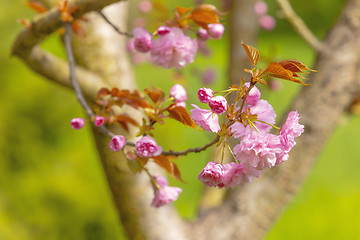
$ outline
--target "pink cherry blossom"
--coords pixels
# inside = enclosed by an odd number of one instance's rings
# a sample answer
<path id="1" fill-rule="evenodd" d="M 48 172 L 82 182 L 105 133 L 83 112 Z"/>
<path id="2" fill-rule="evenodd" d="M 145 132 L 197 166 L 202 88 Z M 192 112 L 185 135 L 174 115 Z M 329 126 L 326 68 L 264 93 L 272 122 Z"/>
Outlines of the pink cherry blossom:
<path id="1" fill-rule="evenodd" d="M 185 66 L 188 64 L 193 62 L 195 55 L 197 51 L 197 41 L 192 39 L 188 36 L 184 35 L 183 31 L 179 28 L 175 27 L 172 27 L 170 32 L 164 35 L 160 35 L 158 38 L 153 41 L 151 51 L 151 57 L 153 62 L 158 65 L 168 68 L 174 67 L 175 68 L 180 68 Z"/>
<path id="2" fill-rule="evenodd" d="M 243 164 L 245 168 L 253 168 L 259 170 L 261 170 L 275 166 L 278 157 L 282 156 L 283 149 L 280 141 L 280 137 L 272 134 L 266 133 L 260 133 L 256 131 L 252 131 L 251 133 L 244 136 L 240 143 L 234 147 L 233 151 L 238 161 Z"/>
<path id="3" fill-rule="evenodd" d="M 247 183 L 252 181 L 252 176 L 247 175 L 247 171 L 245 167 L 241 164 L 235 163 L 236 162 L 232 162 L 223 165 L 224 170 L 223 183 L 224 187 L 229 188 L 233 188 L 238 185 L 245 183 Z"/>
<path id="4" fill-rule="evenodd" d="M 138 7 L 139 11 L 143 13 L 147 13 L 151 11 L 152 9 L 152 3 L 150 1 L 146 0 L 142 0 L 139 4 Z"/>
<path id="5" fill-rule="evenodd" d="M 257 119 L 268 123 L 273 125 L 275 122 L 276 115 L 274 110 L 272 106 L 265 100 L 260 100 L 254 105 L 250 106 L 246 106 L 244 109 L 250 108 L 250 113 L 253 114 L 257 115 Z M 248 124 L 245 128 L 242 123 L 236 122 L 231 126 L 231 132 L 233 133 L 233 137 L 238 138 L 240 138 L 247 134 L 251 133 L 252 131 L 250 126 Z M 271 130 L 271 126 L 267 124 L 261 122 L 255 121 L 255 125 L 258 130 L 263 133 L 267 133 Z"/>
<path id="6" fill-rule="evenodd" d="M 176 101 L 175 104 L 176 107 L 181 107 L 186 108 L 186 103 L 182 101 Z"/>
<path id="7" fill-rule="evenodd" d="M 172 97 L 177 101 L 183 101 L 187 100 L 187 93 L 183 86 L 179 84 L 175 84 L 175 85 L 171 87 L 169 96 Z"/>
<path id="8" fill-rule="evenodd" d="M 177 187 L 172 187 L 168 186 L 167 180 L 162 176 L 154 176 L 155 181 L 156 181 L 160 188 L 159 189 L 155 188 L 154 189 L 154 193 L 155 195 L 151 204 L 151 206 L 156 207 L 160 207 L 165 205 L 173 201 L 177 200 L 177 199 L 179 195 L 182 191 L 182 189 Z"/>
<path id="9" fill-rule="evenodd" d="M 170 33 L 171 30 L 170 27 L 166 26 L 162 26 L 158 27 L 158 28 L 156 32 L 158 36 L 159 34 L 160 36 L 165 35 L 169 33 Z"/>
<path id="10" fill-rule="evenodd" d="M 145 29 L 137 27 L 133 29 L 134 41 L 134 46 L 137 51 L 145 53 L 150 51 L 152 44 L 152 37 Z"/>
<path id="11" fill-rule="evenodd" d="M 261 94 L 259 90 L 256 86 L 253 86 L 248 95 L 246 99 L 245 103 L 251 105 L 255 105 L 258 101 L 260 98 Z M 250 86 L 250 83 L 246 82 L 248 83 L 245 83 L 245 86 L 248 87 Z"/>
<path id="12" fill-rule="evenodd" d="M 197 93 L 199 101 L 202 103 L 209 103 L 210 99 L 213 97 L 214 93 L 212 89 L 208 88 L 200 88 Z"/>
<path id="13" fill-rule="evenodd" d="M 218 96 L 211 98 L 209 101 L 209 106 L 214 113 L 219 115 L 225 112 L 227 108 L 227 103 L 226 99 L 222 96 Z"/>
<path id="14" fill-rule="evenodd" d="M 94 120 L 95 126 L 99 127 L 100 126 L 104 124 L 104 117 L 102 116 L 95 116 Z"/>
<path id="15" fill-rule="evenodd" d="M 205 130 L 207 131 L 218 132 L 220 129 L 218 117 L 217 115 L 212 113 L 210 110 L 204 109 L 199 108 L 197 105 L 193 104 L 192 105 L 195 109 L 190 110 L 191 114 L 192 112 L 191 116 L 195 123 Z"/>
<path id="16" fill-rule="evenodd" d="M 266 14 L 268 9 L 267 4 L 263 1 L 256 1 L 256 3 L 254 5 L 254 11 L 256 15 L 261 16 Z"/>
<path id="17" fill-rule="evenodd" d="M 196 33 L 197 36 L 200 40 L 205 41 L 209 39 L 208 33 L 206 29 L 202 28 L 199 28 Z"/>
<path id="18" fill-rule="evenodd" d="M 201 79 L 204 85 L 209 85 L 213 83 L 216 78 L 216 76 L 217 74 L 215 69 L 213 68 L 209 68 L 205 70 L 202 74 Z"/>
<path id="19" fill-rule="evenodd" d="M 160 155 L 162 151 L 162 147 L 157 145 L 157 143 L 151 137 L 145 136 L 144 137 L 135 143 L 135 149 L 137 154 L 141 157 L 149 158 L 151 157 Z"/>
<path id="20" fill-rule="evenodd" d="M 71 120 L 71 127 L 74 129 L 78 130 L 84 127 L 85 123 L 85 120 L 82 118 L 75 118 Z"/>
<path id="21" fill-rule="evenodd" d="M 217 39 L 221 39 L 221 38 L 223 34 L 225 29 L 223 25 L 219 23 L 211 23 L 213 24 L 208 24 L 208 33 L 211 38 Z"/>
<path id="22" fill-rule="evenodd" d="M 215 187 L 220 186 L 218 187 L 223 187 L 223 182 L 224 170 L 222 165 L 221 164 L 210 161 L 200 173 L 197 178 L 198 180 L 202 182 L 206 185 L 210 187 Z"/>
<path id="23" fill-rule="evenodd" d="M 260 17 L 259 22 L 260 26 L 265 30 L 270 31 L 274 29 L 276 25 L 276 21 L 273 17 L 268 15 L 265 15 Z"/>
<path id="24" fill-rule="evenodd" d="M 109 146 L 112 150 L 113 151 L 119 151 L 123 149 L 126 144 L 126 138 L 124 136 L 120 135 L 115 135 L 110 141 Z"/>

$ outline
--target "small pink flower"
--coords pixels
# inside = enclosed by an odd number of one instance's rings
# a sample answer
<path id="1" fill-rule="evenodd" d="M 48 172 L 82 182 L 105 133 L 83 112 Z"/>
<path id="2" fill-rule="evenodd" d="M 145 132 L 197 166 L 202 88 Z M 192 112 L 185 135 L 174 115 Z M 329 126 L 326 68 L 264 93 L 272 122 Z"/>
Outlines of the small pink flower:
<path id="1" fill-rule="evenodd" d="M 210 187 L 217 187 L 217 186 L 221 187 L 223 186 L 223 182 L 224 170 L 222 165 L 221 164 L 210 161 L 200 173 L 197 178 L 198 180 L 202 182 L 206 185 Z"/>
<path id="2" fill-rule="evenodd" d="M 183 86 L 179 84 L 175 84 L 170 90 L 170 97 L 172 97 L 177 101 L 183 101 L 187 100 L 187 93 Z"/>
<path id="3" fill-rule="evenodd" d="M 234 163 L 236 162 L 232 162 L 223 165 L 224 171 L 223 183 L 225 188 L 233 188 L 238 185 L 245 183 L 251 182 L 253 177 L 246 174 L 246 169 L 242 164 Z"/>
<path id="4" fill-rule="evenodd" d="M 158 65 L 168 68 L 174 67 L 179 68 L 186 66 L 188 64 L 193 62 L 196 53 L 198 48 L 196 40 L 192 40 L 189 36 L 184 35 L 183 31 L 179 28 L 175 27 L 172 27 L 170 32 L 164 35 L 160 35 L 158 38 L 153 41 L 151 51 L 151 57 L 153 62 Z"/>
<path id="5" fill-rule="evenodd" d="M 135 47 L 134 42 L 135 44 L 135 40 L 134 38 L 130 38 L 127 42 L 127 48 L 130 53 L 134 53 L 135 51 Z"/>
<path id="6" fill-rule="evenodd" d="M 126 138 L 124 136 L 120 135 L 115 135 L 110 141 L 109 146 L 112 150 L 112 151 L 116 152 L 114 151 L 119 151 L 123 149 L 126 144 Z"/>
<path id="7" fill-rule="evenodd" d="M 275 124 L 275 120 L 276 116 L 275 112 L 272 106 L 265 100 L 259 100 L 255 105 L 245 106 L 244 110 L 248 108 L 250 109 L 250 113 L 256 115 L 257 115 L 257 119 L 270 124 Z M 233 134 L 233 137 L 238 138 L 242 138 L 243 136 L 252 132 L 251 128 L 248 124 L 245 128 L 242 123 L 236 122 L 231 126 L 231 130 Z M 262 133 L 266 133 L 270 132 L 271 128 L 271 126 L 267 124 L 261 122 L 255 121 L 255 123 L 254 123 L 258 130 Z"/>
<path id="8" fill-rule="evenodd" d="M 204 109 L 200 109 L 197 105 L 193 104 L 192 105 L 195 109 L 190 110 L 191 114 L 192 112 L 191 116 L 195 123 L 205 130 L 207 131 L 218 132 L 220 129 L 218 118 L 219 117 L 215 114 L 214 114 L 209 110 Z"/>
<path id="9" fill-rule="evenodd" d="M 259 23 L 262 28 L 268 31 L 270 31 L 274 29 L 276 25 L 276 21 L 273 17 L 268 15 L 263 15 L 265 16 L 261 16 L 259 20 Z"/>
<path id="10" fill-rule="evenodd" d="M 199 39 L 203 41 L 205 41 L 209 39 L 208 33 L 206 29 L 202 28 L 199 28 L 196 33 L 196 34 L 198 38 Z"/>
<path id="11" fill-rule="evenodd" d="M 134 46 L 137 51 L 145 53 L 150 51 L 152 44 L 152 37 L 145 29 L 137 27 L 133 29 L 134 41 Z"/>
<path id="12" fill-rule="evenodd" d="M 177 187 L 172 187 L 168 186 L 168 183 L 166 178 L 162 176 L 154 176 L 155 181 L 156 181 L 160 188 L 155 188 L 154 186 L 154 193 L 155 195 L 151 205 L 154 207 L 160 207 L 169 203 L 176 200 L 181 192 L 182 192 L 182 189 Z"/>
<path id="13" fill-rule="evenodd" d="M 157 145 L 157 143 L 151 138 L 147 136 L 144 136 L 144 137 L 135 143 L 135 149 L 137 154 L 141 157 L 149 158 L 151 157 L 160 155 L 162 151 L 162 147 Z"/>
<path id="14" fill-rule="evenodd" d="M 171 30 L 170 27 L 166 26 L 162 26 L 158 27 L 157 31 L 157 35 L 162 36 L 167 34 L 170 33 Z"/>
<path id="15" fill-rule="evenodd" d="M 204 85 L 209 85 L 213 83 L 216 78 L 216 70 L 213 68 L 209 68 L 205 70 L 202 74 L 201 79 Z"/>
<path id="16" fill-rule="evenodd" d="M 144 0 L 140 2 L 138 6 L 139 11 L 143 13 L 147 13 L 151 11 L 152 9 L 152 4 L 151 2 L 147 0 Z"/>
<path id="17" fill-rule="evenodd" d="M 71 120 L 71 127 L 74 129 L 78 130 L 84 127 L 85 123 L 85 120 L 82 118 L 75 118 Z"/>
<path id="18" fill-rule="evenodd" d="M 214 113 L 219 115 L 225 112 L 227 108 L 227 103 L 226 99 L 222 96 L 218 96 L 211 98 L 209 101 L 209 105 L 211 109 Z"/>
<path id="19" fill-rule="evenodd" d="M 95 126 L 99 127 L 100 126 L 104 124 L 104 117 L 102 116 L 95 116 L 94 120 Z"/>
<path id="20" fill-rule="evenodd" d="M 254 105 L 259 101 L 261 94 L 259 90 L 256 86 L 253 86 L 253 87 L 250 91 L 246 99 L 246 104 L 253 105 Z M 247 82 L 246 84 L 245 82 L 245 86 L 248 87 L 250 86 L 250 83 Z"/>
<path id="21" fill-rule="evenodd" d="M 212 24 L 208 24 L 208 33 L 211 38 L 217 39 L 221 39 L 221 38 L 223 34 L 225 29 L 223 25 L 219 23 L 214 23 Z"/>
<path id="22" fill-rule="evenodd" d="M 209 103 L 210 99 L 212 98 L 214 93 L 212 89 L 208 88 L 200 88 L 197 93 L 199 101 L 202 103 Z"/>
<path id="23" fill-rule="evenodd" d="M 267 4 L 263 1 L 257 1 L 254 5 L 254 11 L 256 15 L 261 16 L 266 14 L 268 9 Z"/>

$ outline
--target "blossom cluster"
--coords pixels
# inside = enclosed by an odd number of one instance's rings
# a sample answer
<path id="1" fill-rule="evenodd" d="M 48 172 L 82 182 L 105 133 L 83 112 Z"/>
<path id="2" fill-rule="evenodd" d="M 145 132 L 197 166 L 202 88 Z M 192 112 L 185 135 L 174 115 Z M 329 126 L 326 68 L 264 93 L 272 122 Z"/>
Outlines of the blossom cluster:
<path id="1" fill-rule="evenodd" d="M 260 99 L 260 92 L 258 88 L 254 86 L 250 87 L 250 83 L 245 83 L 243 88 L 248 90 L 242 110 L 228 125 L 226 130 L 229 137 L 237 138 L 239 141 L 232 150 L 235 158 L 233 162 L 222 164 L 210 161 L 200 173 L 198 179 L 206 185 L 211 187 L 228 188 L 232 188 L 239 184 L 251 182 L 253 177 L 259 177 L 262 170 L 273 167 L 287 160 L 289 151 L 294 147 L 296 143 L 294 139 L 303 133 L 304 126 L 299 123 L 300 116 L 295 110 L 289 113 L 286 121 L 278 135 L 270 133 L 271 128 L 275 122 L 276 115 L 274 110 L 270 104 L 265 100 Z M 201 109 L 194 104 L 195 109 L 191 110 L 193 119 L 199 126 L 205 130 L 215 132 L 220 130 L 218 119 L 216 113 L 219 108 L 219 104 L 213 105 L 208 104 L 212 110 Z M 212 89 L 204 89 L 202 88 L 198 90 L 199 101 L 204 103 L 211 102 L 211 99 L 219 99 L 220 96 L 214 97 Z M 247 122 L 243 119 L 248 119 Z"/>
<path id="2" fill-rule="evenodd" d="M 178 27 L 161 26 L 154 32 L 155 38 L 149 32 L 142 28 L 138 27 L 133 29 L 133 35 L 134 37 L 129 48 L 142 53 L 150 53 L 150 59 L 155 64 L 167 68 L 181 68 L 193 62 L 198 49 L 198 40 L 184 34 L 184 31 Z M 207 29 L 201 28 L 197 31 L 197 37 L 201 40 L 206 40 L 210 38 L 216 39 L 220 39 L 224 32 L 224 26 L 219 23 L 207 24 Z"/>

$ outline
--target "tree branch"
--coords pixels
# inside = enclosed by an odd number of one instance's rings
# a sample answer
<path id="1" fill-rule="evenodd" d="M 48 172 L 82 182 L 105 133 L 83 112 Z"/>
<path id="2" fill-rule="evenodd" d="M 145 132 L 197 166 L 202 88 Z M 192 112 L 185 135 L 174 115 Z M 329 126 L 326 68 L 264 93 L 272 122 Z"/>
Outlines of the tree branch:
<path id="1" fill-rule="evenodd" d="M 297 15 L 290 4 L 288 0 L 277 0 L 278 4 L 283 12 L 286 18 L 293 27 L 298 34 L 309 44 L 312 48 L 318 52 L 324 51 L 325 50 L 324 45 L 311 31 L 306 25 L 302 19 Z"/>
<path id="2" fill-rule="evenodd" d="M 121 35 L 123 35 L 129 37 L 133 37 L 133 35 L 128 33 L 129 32 L 124 32 L 120 31 L 120 29 L 110 21 L 102 11 L 98 11 L 98 14 L 112 27 L 115 31 Z"/>

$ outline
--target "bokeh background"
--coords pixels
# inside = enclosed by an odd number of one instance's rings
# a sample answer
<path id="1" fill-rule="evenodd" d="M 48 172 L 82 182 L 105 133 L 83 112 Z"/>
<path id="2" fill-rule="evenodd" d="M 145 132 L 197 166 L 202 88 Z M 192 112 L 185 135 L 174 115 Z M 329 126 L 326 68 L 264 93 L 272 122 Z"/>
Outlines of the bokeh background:
<path id="1" fill-rule="evenodd" d="M 111 197 L 89 128 L 78 131 L 71 130 L 69 122 L 72 118 L 85 116 L 71 91 L 46 80 L 31 71 L 18 59 L 10 56 L 12 42 L 23 26 L 15 22 L 20 18 L 32 18 L 34 12 L 25 7 L 25 0 L 0 0 L 0 27 L 1 31 L 0 58 L 0 108 L 1 112 L 0 123 L 0 240 L 61 239 L 124 239 L 122 229 L 119 225 Z M 360 150 L 359 146 L 360 120 L 356 115 L 344 114 L 340 120 L 340 125 L 328 141 L 326 147 L 300 192 L 286 209 L 267 236 L 265 240 L 284 239 L 360 239 L 360 173 Z M 210 67 L 216 70 L 217 77 L 211 87 L 218 91 L 226 88 L 226 76 L 228 56 L 227 35 L 220 43 L 216 41 L 210 42 L 212 53 L 210 57 L 197 57 L 195 63 L 180 73 L 170 70 L 166 70 L 146 64 L 137 65 L 134 70 L 140 87 L 160 86 L 167 92 L 173 84 L 180 82 L 189 90 L 188 109 L 191 103 L 197 103 L 196 91 L 202 84 L 199 74 Z M 314 53 L 279 15 L 275 0 L 268 0 L 269 13 L 277 18 L 277 27 L 271 32 L 261 31 L 258 43 L 258 47 L 263 58 L 271 58 L 278 59 L 295 58 L 311 66 L 316 59 Z M 213 152 L 209 151 L 204 153 L 191 155 L 177 160 L 187 185 L 170 178 L 172 185 L 181 186 L 184 190 L 175 204 L 184 218 L 191 219 L 195 217 L 202 186 L 195 178 Z M 338 16 L 345 1 L 341 0 L 303 0 L 292 2 L 293 6 L 319 38 L 323 38 Z M 156 135 L 159 143 L 164 145 L 166 149 L 181 149 L 207 142 L 212 136 L 187 129 L 180 128 L 178 124 L 168 121 L 169 127 L 157 129 Z M 274 107 L 278 116 L 282 115 L 289 105 L 292 99 L 302 86 L 286 82 L 282 82 L 280 91 L 270 91 L 264 87 L 263 95 Z M 64 51 L 58 36 L 54 34 L 43 43 L 43 47 L 64 58 Z M 191 1 L 166 1 L 169 8 L 179 5 L 187 7 L 191 5 Z M 134 20 L 140 14 L 135 5 L 130 12 Z M 218 1 L 204 1 L 214 3 L 219 5 Z"/>

